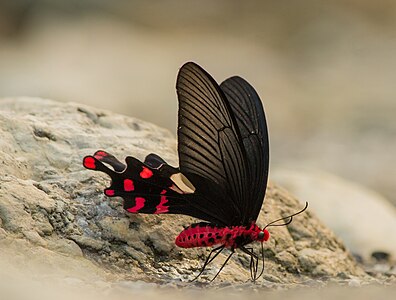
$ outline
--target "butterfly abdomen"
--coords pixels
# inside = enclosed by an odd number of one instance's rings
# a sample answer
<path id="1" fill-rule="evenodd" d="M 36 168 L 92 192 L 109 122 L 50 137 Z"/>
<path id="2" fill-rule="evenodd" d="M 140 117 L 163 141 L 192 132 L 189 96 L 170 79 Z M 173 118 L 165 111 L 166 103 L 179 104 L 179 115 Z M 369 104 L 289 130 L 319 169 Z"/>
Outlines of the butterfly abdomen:
<path id="1" fill-rule="evenodd" d="M 177 237 L 175 242 L 177 246 L 184 248 L 202 247 L 211 246 L 219 244 L 222 244 L 222 240 L 224 232 L 224 227 L 219 227 L 214 225 L 210 223 L 201 222 L 197 223 L 191 225 L 182 231 Z"/>
<path id="2" fill-rule="evenodd" d="M 237 248 L 242 245 L 249 243 L 257 239 L 257 235 L 260 230 L 256 225 L 248 226 L 250 227 L 242 226 L 234 226 L 230 227 L 224 226 L 222 227 L 209 223 L 202 222 L 193 224 L 182 231 L 177 237 L 175 242 L 177 246 L 184 248 L 203 247 L 207 247 L 217 245 L 222 245 L 228 248 Z"/>

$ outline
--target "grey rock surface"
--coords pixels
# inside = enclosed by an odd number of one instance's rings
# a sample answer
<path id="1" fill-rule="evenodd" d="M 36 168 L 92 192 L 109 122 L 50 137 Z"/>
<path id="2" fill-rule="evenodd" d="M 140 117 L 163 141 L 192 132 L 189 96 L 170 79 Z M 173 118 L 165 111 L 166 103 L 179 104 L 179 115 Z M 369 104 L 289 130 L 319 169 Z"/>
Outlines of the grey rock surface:
<path id="1" fill-rule="evenodd" d="M 122 159 L 129 154 L 142 160 L 149 152 L 155 152 L 173 165 L 177 165 L 176 141 L 169 132 L 156 126 L 136 119 L 73 103 L 66 104 L 36 98 L 0 99 L 0 157 L 2 164 L 0 171 L 0 262 L 0 276 L 9 276 L 10 269 L 28 276 L 36 272 L 47 279 L 52 276 L 56 278 L 71 278 L 71 282 L 82 282 L 87 285 L 109 289 L 121 282 L 155 282 L 161 284 L 180 284 L 194 277 L 209 249 L 180 249 L 175 246 L 174 240 L 183 227 L 196 221 L 189 217 L 170 215 L 150 215 L 128 214 L 122 209 L 121 199 L 109 199 L 103 195 L 102 190 L 109 185 L 109 179 L 103 174 L 84 169 L 81 158 L 102 148 Z M 265 245 L 266 262 L 264 276 L 254 285 L 250 282 L 248 286 L 271 288 L 289 287 L 330 281 L 363 283 L 373 281 L 354 260 L 339 239 L 309 210 L 294 219 L 288 227 L 270 227 L 271 238 Z M 257 223 L 262 226 L 271 221 L 301 209 L 301 204 L 286 191 L 273 184 L 269 184 L 265 202 Z M 240 253 L 233 258 L 214 285 L 249 282 L 249 260 L 244 254 Z M 226 257 L 221 255 L 207 270 L 203 278 L 212 278 Z"/>
<path id="2" fill-rule="evenodd" d="M 374 191 L 360 185 L 324 172 L 316 170 L 290 169 L 278 169 L 271 173 L 273 179 L 280 184 L 296 195 L 299 199 L 303 199 L 311 204 L 311 208 L 320 218 L 325 224 L 335 232 L 337 236 L 341 238 L 349 250 L 367 260 L 369 260 L 373 253 L 386 253 L 390 256 L 389 259 L 396 260 L 396 234 L 392 233 L 393 228 L 396 228 L 396 208 L 382 196 Z"/>

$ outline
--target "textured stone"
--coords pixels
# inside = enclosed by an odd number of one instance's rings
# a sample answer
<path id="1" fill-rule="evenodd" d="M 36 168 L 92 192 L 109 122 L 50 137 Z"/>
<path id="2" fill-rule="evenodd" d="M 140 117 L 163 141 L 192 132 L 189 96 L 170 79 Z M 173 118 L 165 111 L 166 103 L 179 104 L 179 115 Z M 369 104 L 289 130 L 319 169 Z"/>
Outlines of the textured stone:
<path id="1" fill-rule="evenodd" d="M 26 252 L 38 251 L 42 257 L 42 262 L 51 261 L 51 267 L 62 269 L 76 264 L 87 265 L 87 271 L 100 269 L 99 282 L 109 280 L 106 274 L 110 273 L 110 280 L 120 279 L 153 281 L 168 283 L 191 279 L 197 273 L 210 249 L 180 249 L 175 246 L 174 239 L 188 224 L 198 221 L 190 217 L 169 215 L 129 215 L 122 209 L 122 199 L 104 197 L 102 191 L 111 181 L 103 174 L 84 169 L 82 165 L 82 158 L 102 148 L 122 160 L 130 154 L 142 160 L 149 152 L 156 152 L 172 165 L 177 165 L 176 141 L 168 131 L 135 119 L 76 104 L 63 104 L 48 100 L 29 98 L 0 100 L 0 136 L 4 137 L 0 144 L 0 153 L 4 160 L 5 167 L 0 170 L 1 185 L 0 218 L 5 232 L 1 241 L 8 240 L 11 246 L 13 239 L 31 250 Z M 287 227 L 270 227 L 271 238 L 265 245 L 265 275 L 256 283 L 265 287 L 271 284 L 293 285 L 331 276 L 344 280 L 349 277 L 366 278 L 365 274 L 335 235 L 320 222 L 309 210 L 300 215 Z M 301 209 L 303 205 L 286 191 L 270 183 L 258 223 L 261 227 L 274 220 L 291 214 Z M 249 261 L 245 254 L 238 251 L 217 279 L 217 285 L 248 281 L 249 276 Z M 229 252 L 221 255 L 208 267 L 202 278 L 212 279 Z M 79 267 L 75 280 L 84 280 L 85 274 Z M 17 252 L 22 261 L 28 259 L 22 252 Z M 65 257 L 65 263 L 59 263 L 60 256 Z M 255 244 L 254 251 L 259 251 L 259 245 Z"/>
<path id="2" fill-rule="evenodd" d="M 373 253 L 380 252 L 388 253 L 394 259 L 396 259 L 396 234 L 390 234 L 389 230 L 396 227 L 396 209 L 392 204 L 379 194 L 367 188 L 321 171 L 313 170 L 302 170 L 278 169 L 271 173 L 274 179 L 300 198 L 306 201 L 309 201 L 311 209 L 319 216 L 324 223 L 336 233 L 353 253 L 363 257 L 367 260 Z M 302 228 L 299 228 L 299 232 L 302 233 Z"/>
<path id="3" fill-rule="evenodd" d="M 26 239 L 32 243 L 36 245 L 43 246 L 41 247 L 45 247 L 47 246 L 47 242 L 41 237 L 40 236 L 36 231 L 23 231 L 23 234 Z"/>
<path id="4" fill-rule="evenodd" d="M 7 232 L 2 228 L 0 228 L 0 239 L 2 239 L 6 238 L 7 234 Z"/>
<path id="5" fill-rule="evenodd" d="M 104 241 L 95 239 L 87 236 L 81 235 L 71 235 L 69 238 L 76 242 L 79 246 L 85 249 L 87 249 L 99 251 L 105 248 L 106 243 Z"/>
<path id="6" fill-rule="evenodd" d="M 47 248 L 52 251 L 72 257 L 82 257 L 83 255 L 81 248 L 72 240 L 60 238 L 59 237 L 55 237 L 53 238 L 48 240 Z"/>

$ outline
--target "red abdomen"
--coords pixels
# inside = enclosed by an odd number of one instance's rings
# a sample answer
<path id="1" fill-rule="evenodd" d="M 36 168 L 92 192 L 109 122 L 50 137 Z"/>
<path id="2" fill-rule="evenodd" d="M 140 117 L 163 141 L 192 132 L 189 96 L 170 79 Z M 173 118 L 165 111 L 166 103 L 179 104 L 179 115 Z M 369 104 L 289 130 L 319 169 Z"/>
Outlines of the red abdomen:
<path id="1" fill-rule="evenodd" d="M 224 236 L 224 227 L 216 227 L 208 223 L 202 222 L 200 223 L 195 223 L 188 227 L 180 233 L 177 237 L 175 242 L 177 246 L 184 248 L 202 247 L 211 246 L 219 244 L 222 244 L 223 234 Z"/>
<path id="2" fill-rule="evenodd" d="M 177 237 L 175 242 L 177 246 L 184 248 L 203 247 L 218 245 L 223 245 L 228 248 L 238 248 L 239 246 L 247 244 L 257 239 L 258 233 L 261 231 L 255 223 L 248 227 L 244 226 L 221 227 L 208 223 L 202 222 L 193 224 L 182 231 Z"/>

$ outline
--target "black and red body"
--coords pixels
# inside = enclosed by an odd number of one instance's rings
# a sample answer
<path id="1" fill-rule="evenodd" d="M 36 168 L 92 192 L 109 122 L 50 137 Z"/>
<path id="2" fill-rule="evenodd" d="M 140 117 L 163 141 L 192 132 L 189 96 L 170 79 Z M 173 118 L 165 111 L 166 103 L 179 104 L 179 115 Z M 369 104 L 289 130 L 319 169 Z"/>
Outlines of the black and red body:
<path id="1" fill-rule="evenodd" d="M 178 142 L 179 168 L 172 167 L 156 154 L 149 154 L 143 162 L 129 155 L 125 160 L 126 164 L 119 161 L 112 155 L 102 150 L 84 158 L 84 167 L 104 172 L 111 177 L 111 185 L 103 191 L 110 197 L 118 196 L 124 198 L 124 208 L 131 213 L 164 214 L 180 214 L 187 215 L 206 221 L 191 225 L 182 231 L 176 239 L 176 245 L 183 248 L 200 247 L 217 247 L 220 251 L 226 248 L 233 250 L 239 248 L 253 257 L 258 257 L 244 246 L 250 243 L 267 241 L 269 237 L 268 231 L 259 228 L 256 223 L 264 198 L 267 184 L 269 163 L 269 146 L 267 126 L 263 108 L 260 98 L 252 86 L 242 78 L 235 76 L 227 79 L 220 85 L 204 70 L 200 66 L 190 62 L 182 66 L 179 72 L 176 85 L 179 102 L 178 125 Z M 193 192 L 184 190 L 172 177 L 178 173 L 182 174 L 193 187 Z M 211 261 L 208 256 L 205 266 Z"/>
<path id="2" fill-rule="evenodd" d="M 183 248 L 204 247 L 223 246 L 230 249 L 236 249 L 256 241 L 261 242 L 267 241 L 269 238 L 269 232 L 265 229 L 264 231 L 258 227 L 255 223 L 249 226 L 234 226 L 228 227 L 226 226 L 222 227 L 216 226 L 210 223 L 200 222 L 191 225 L 182 231 L 177 237 L 175 241 L 176 245 Z M 260 232 L 264 232 L 264 235 L 260 236 Z"/>

